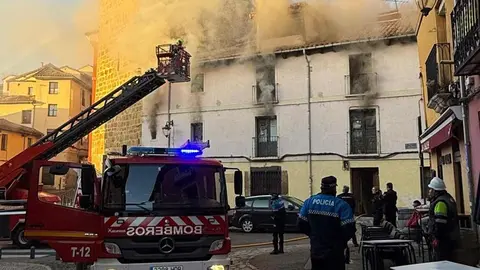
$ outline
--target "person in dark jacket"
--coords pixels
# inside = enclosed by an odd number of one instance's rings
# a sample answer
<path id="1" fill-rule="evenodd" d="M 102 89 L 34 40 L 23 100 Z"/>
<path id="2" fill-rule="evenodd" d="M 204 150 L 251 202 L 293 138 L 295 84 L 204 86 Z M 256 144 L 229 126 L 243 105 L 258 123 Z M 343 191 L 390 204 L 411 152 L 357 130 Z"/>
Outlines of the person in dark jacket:
<path id="1" fill-rule="evenodd" d="M 345 185 L 343 188 L 343 192 L 336 197 L 340 198 L 349 204 L 352 210 L 352 213 L 355 213 L 355 199 L 352 193 L 349 193 L 349 187 Z M 347 246 L 345 253 L 345 260 L 348 265 L 350 262 L 350 251 L 348 245 Z M 354 234 L 352 238 L 352 241 L 355 247 L 359 246 L 357 241 L 356 234 Z"/>
<path id="2" fill-rule="evenodd" d="M 298 222 L 299 229 L 310 238 L 311 266 L 311 270 L 345 270 L 345 258 L 344 251 L 347 246 L 347 242 L 352 238 L 355 232 L 354 218 L 351 207 L 343 200 L 336 196 L 337 179 L 333 176 L 329 176 L 322 179 L 321 186 L 321 193 L 312 196 L 305 201 L 299 213 Z"/>
<path id="3" fill-rule="evenodd" d="M 458 221 L 457 206 L 455 201 L 451 195 L 446 191 L 446 187 L 444 181 L 438 177 L 434 177 L 429 184 L 429 193 L 428 193 L 430 202 L 428 226 L 428 235 L 430 236 L 434 254 L 434 261 L 441 261 L 446 260 L 455 261 L 454 255 L 454 251 L 458 246 L 460 239 L 460 230 Z"/>
<path id="4" fill-rule="evenodd" d="M 387 183 L 386 185 L 387 191 L 383 194 L 384 208 L 385 220 L 391 223 L 396 227 L 397 225 L 397 212 L 398 210 L 396 205 L 397 203 L 397 195 L 396 191 L 393 190 L 393 184 L 391 183 Z"/>
<path id="5" fill-rule="evenodd" d="M 373 197 L 372 202 L 373 226 L 380 226 L 380 224 L 383 218 L 384 210 L 384 204 L 382 192 L 377 187 L 373 187 L 372 190 Z"/>
<path id="6" fill-rule="evenodd" d="M 272 217 L 274 221 L 273 238 L 273 245 L 274 249 L 270 254 L 277 254 L 284 253 L 284 231 L 286 219 L 286 210 L 284 205 L 284 201 L 280 198 L 278 194 L 272 194 L 271 203 L 273 213 Z"/>

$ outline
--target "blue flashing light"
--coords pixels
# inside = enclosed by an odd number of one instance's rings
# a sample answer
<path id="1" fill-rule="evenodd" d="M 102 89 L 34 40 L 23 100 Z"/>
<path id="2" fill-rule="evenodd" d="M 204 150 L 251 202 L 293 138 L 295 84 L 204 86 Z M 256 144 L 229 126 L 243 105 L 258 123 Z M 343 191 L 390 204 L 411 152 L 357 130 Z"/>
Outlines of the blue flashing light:
<path id="1" fill-rule="evenodd" d="M 134 147 L 130 147 L 127 152 L 127 155 L 135 155 L 139 156 L 146 155 L 144 156 L 155 155 L 166 155 L 186 157 L 194 157 L 202 154 L 202 150 L 200 149 L 190 147 L 176 148 L 167 148 L 151 147 L 147 147 L 138 146 Z"/>

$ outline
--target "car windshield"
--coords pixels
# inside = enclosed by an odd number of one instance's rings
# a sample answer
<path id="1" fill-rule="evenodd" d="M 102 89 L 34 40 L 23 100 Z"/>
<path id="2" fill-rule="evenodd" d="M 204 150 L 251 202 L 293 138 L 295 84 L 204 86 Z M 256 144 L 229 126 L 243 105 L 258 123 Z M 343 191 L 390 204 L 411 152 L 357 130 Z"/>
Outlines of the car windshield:
<path id="1" fill-rule="evenodd" d="M 214 208 L 225 207 L 226 203 L 226 193 L 223 169 L 220 167 L 199 165 L 169 164 L 132 164 L 121 166 L 122 170 L 116 175 L 117 183 L 112 178 L 108 178 L 106 189 L 106 197 L 105 208 L 122 208 L 126 210 L 152 211 L 154 210 L 190 207 L 193 208 Z"/>
<path id="2" fill-rule="evenodd" d="M 304 202 L 301 200 L 297 198 L 288 196 L 285 196 L 285 200 L 286 199 L 300 206 L 302 206 Z"/>

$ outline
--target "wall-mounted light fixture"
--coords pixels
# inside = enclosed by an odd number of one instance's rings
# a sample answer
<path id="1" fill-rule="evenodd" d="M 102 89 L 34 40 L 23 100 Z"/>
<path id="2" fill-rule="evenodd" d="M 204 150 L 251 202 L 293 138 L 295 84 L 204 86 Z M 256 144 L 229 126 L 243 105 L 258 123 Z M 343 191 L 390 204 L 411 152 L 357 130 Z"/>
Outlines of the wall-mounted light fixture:
<path id="1" fill-rule="evenodd" d="M 422 15 L 426 17 L 433 8 L 434 4 L 435 4 L 436 0 L 416 0 L 416 2 L 417 6 L 422 14 Z"/>
<path id="2" fill-rule="evenodd" d="M 162 131 L 165 137 L 169 137 L 171 132 L 171 130 L 173 126 L 173 120 L 171 120 L 166 122 L 164 127 L 162 127 Z"/>

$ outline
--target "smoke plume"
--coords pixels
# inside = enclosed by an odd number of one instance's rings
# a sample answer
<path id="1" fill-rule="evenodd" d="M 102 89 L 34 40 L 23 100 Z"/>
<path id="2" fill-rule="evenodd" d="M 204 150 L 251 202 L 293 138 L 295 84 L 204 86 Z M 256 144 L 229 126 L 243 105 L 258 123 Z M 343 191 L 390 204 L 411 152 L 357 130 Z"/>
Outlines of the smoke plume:
<path id="1" fill-rule="evenodd" d="M 153 49 L 158 44 L 175 42 L 179 37 L 183 40 L 187 49 L 192 55 L 192 67 L 208 58 L 227 58 L 233 56 L 248 59 L 253 55 L 271 53 L 286 46 L 302 46 L 306 44 L 335 42 L 360 38 L 368 30 L 368 35 L 382 34 L 382 29 L 372 26 L 378 19 L 378 14 L 393 9 L 392 5 L 382 0 L 338 0 L 334 1 L 320 0 L 311 0 L 304 4 L 291 5 L 291 0 L 211 0 L 207 1 L 189 0 L 132 0 L 119 2 L 117 9 L 124 9 L 124 15 L 118 20 L 127 24 L 114 30 L 109 28 L 100 29 L 101 34 L 114 36 L 115 40 L 108 42 L 108 48 L 105 52 L 111 55 L 112 59 L 123 58 L 125 68 L 134 70 L 139 67 L 143 69 L 154 67 L 156 63 Z M 265 80 L 265 72 L 258 72 L 257 76 L 260 93 L 259 101 L 266 104 L 265 113 L 271 113 L 275 85 Z M 201 115 L 201 95 L 194 93 L 192 105 L 197 111 L 194 117 Z M 167 98 L 159 96 L 145 101 L 146 106 L 157 112 L 159 105 L 148 104 L 151 102 L 158 103 Z M 413 13 L 410 9 L 402 8 L 409 5 L 402 4 L 399 9 L 401 15 Z M 100 18 L 104 20 L 112 20 L 112 18 Z M 415 25 L 410 20 L 407 24 Z M 153 116 L 155 113 L 146 113 Z"/>

